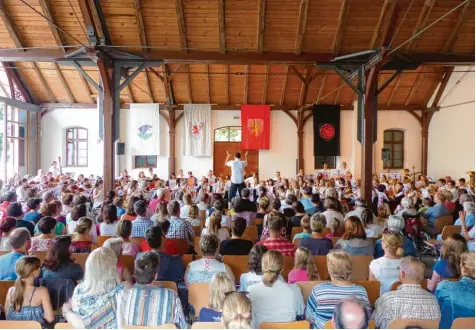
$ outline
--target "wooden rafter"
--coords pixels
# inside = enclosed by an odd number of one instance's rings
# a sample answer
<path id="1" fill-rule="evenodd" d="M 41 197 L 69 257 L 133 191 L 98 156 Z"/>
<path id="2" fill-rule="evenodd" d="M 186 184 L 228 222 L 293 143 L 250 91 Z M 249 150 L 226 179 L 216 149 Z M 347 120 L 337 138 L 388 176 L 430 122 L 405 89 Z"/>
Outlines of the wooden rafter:
<path id="1" fill-rule="evenodd" d="M 76 102 L 69 86 L 67 83 L 61 70 L 57 63 L 54 63 L 54 68 L 62 86 L 64 89 L 67 95 L 69 100 L 71 103 L 75 103 Z"/>
<path id="2" fill-rule="evenodd" d="M 400 75 L 395 79 L 397 80 L 388 99 L 387 102 L 387 106 L 390 106 L 392 104 L 392 100 L 397 91 L 398 91 L 401 80 L 401 75 Z"/>
<path id="3" fill-rule="evenodd" d="M 463 8 L 459 16 L 458 20 L 456 24 L 451 30 L 452 31 L 450 36 L 447 40 L 443 49 L 443 52 L 451 52 L 456 42 L 462 27 L 465 23 L 469 17 L 471 12 L 470 7 L 471 9 L 471 5 L 474 1 L 473 0 L 469 0 Z"/>
<path id="4" fill-rule="evenodd" d="M 283 78 L 282 87 L 280 102 L 280 105 L 283 105 L 285 100 L 285 96 L 286 90 L 287 81 L 289 69 L 289 65 L 286 65 L 285 70 L 285 74 Z"/>
<path id="5" fill-rule="evenodd" d="M 129 99 L 131 103 L 135 103 L 134 97 L 130 88 L 129 84 L 127 85 L 126 85 L 124 89 L 126 92 L 126 94 Z"/>
<path id="6" fill-rule="evenodd" d="M 189 65 L 187 64 L 185 64 L 186 68 L 186 79 L 187 91 L 188 99 L 189 103 L 193 103 L 192 100 L 191 85 L 190 80 Z"/>
<path id="7" fill-rule="evenodd" d="M 78 71 L 78 75 L 80 79 L 82 85 L 85 90 L 89 100 L 91 103 L 95 103 L 95 101 L 91 94 L 91 91 L 89 86 L 84 76 L 79 72 Z"/>
<path id="8" fill-rule="evenodd" d="M 176 10 L 178 28 L 180 40 L 181 49 L 184 53 L 188 51 L 187 46 L 185 23 L 184 15 L 183 6 L 182 0 L 175 0 Z"/>
<path id="9" fill-rule="evenodd" d="M 336 92 L 336 93 L 333 104 L 340 104 L 339 101 L 342 88 L 339 88 Z"/>
<path id="10" fill-rule="evenodd" d="M 248 94 L 249 76 L 248 71 L 249 73 L 249 66 L 247 65 L 245 65 L 244 76 L 245 74 L 244 81 L 244 103 L 242 104 L 248 104 Z"/>
<path id="11" fill-rule="evenodd" d="M 35 63 L 31 63 L 35 72 L 36 75 L 43 89 L 48 95 L 49 99 L 56 103 L 57 101 L 56 97 L 55 96 L 51 91 L 51 90 L 46 83 L 42 74 L 37 64 Z"/>
<path id="12" fill-rule="evenodd" d="M 269 65 L 266 65 L 265 68 L 265 74 L 262 98 L 262 104 L 266 104 L 267 98 L 267 92 L 269 80 Z"/>
<path id="13" fill-rule="evenodd" d="M 439 106 L 440 101 L 443 95 L 443 93 L 445 89 L 454 70 L 454 67 L 445 67 L 441 76 L 441 78 L 439 86 L 432 103 L 432 108 Z"/>
<path id="14" fill-rule="evenodd" d="M 306 77 L 302 75 L 296 68 L 296 67 L 292 65 L 291 67 L 290 65 L 290 67 L 296 76 L 300 79 L 303 84 L 306 82 L 305 78 Z"/>
<path id="15" fill-rule="evenodd" d="M 174 71 L 170 73 L 169 78 L 171 80 L 172 80 L 175 74 L 182 66 L 182 64 L 179 64 L 174 70 Z"/>
<path id="16" fill-rule="evenodd" d="M 226 53 L 226 34 L 225 13 L 225 0 L 219 0 L 218 3 L 218 11 L 219 31 L 219 39 L 220 53 Z"/>
<path id="17" fill-rule="evenodd" d="M 305 69 L 304 76 L 304 80 L 302 83 L 299 99 L 298 104 L 299 107 L 304 106 L 306 101 L 310 83 L 312 77 L 311 73 L 312 71 L 312 67 L 308 66 Z"/>
<path id="18" fill-rule="evenodd" d="M 339 51 L 341 42 L 343 37 L 344 30 L 350 6 L 350 0 L 342 0 L 337 30 L 334 40 L 332 50 L 333 55 L 337 55 Z"/>
<path id="19" fill-rule="evenodd" d="M 435 0 L 425 0 L 425 3 L 419 16 L 416 27 L 415 28 L 412 35 L 414 35 L 422 30 L 426 25 L 427 20 L 432 10 L 435 3 Z M 416 45 L 416 41 L 417 41 L 419 37 L 415 37 L 409 42 L 408 47 L 408 51 L 411 52 L 415 49 Z"/>
<path id="20" fill-rule="evenodd" d="M 209 69 L 209 65 L 207 64 L 205 64 L 206 80 L 207 98 L 208 105 L 209 104 L 211 104 L 211 91 L 210 84 Z"/>
<path id="21" fill-rule="evenodd" d="M 327 74 L 322 77 L 321 82 L 318 93 L 315 104 L 320 104 L 322 95 L 324 91 L 327 79 Z"/>
<path id="22" fill-rule="evenodd" d="M 23 45 L 21 39 L 16 30 L 13 24 L 9 13 L 7 9 L 5 8 L 3 0 L 0 0 L 0 16 L 10 36 L 14 43 L 17 48 L 23 48 Z M 24 51 L 26 50 L 21 50 Z"/>
<path id="23" fill-rule="evenodd" d="M 407 98 L 405 101 L 405 106 L 406 106 L 412 103 L 411 102 L 415 93 L 419 87 L 420 84 L 425 75 L 425 73 L 419 73 L 418 72 L 417 77 Z"/>
<path id="24" fill-rule="evenodd" d="M 133 2 L 135 13 L 136 23 L 141 43 L 142 48 L 144 52 L 148 52 L 148 50 L 147 45 L 148 47 L 147 39 L 146 37 L 144 24 L 142 10 L 142 4 L 143 0 L 133 0 Z M 147 73 L 144 74 L 147 76 Z"/>
<path id="25" fill-rule="evenodd" d="M 106 28 L 107 26 L 101 22 L 101 19 L 95 4 L 93 0 L 78 0 L 78 2 L 82 17 L 84 23 L 86 27 L 86 31 L 88 32 L 88 37 L 90 44 L 96 43 L 92 37 L 97 39 L 104 40 L 106 44 L 110 44 L 110 37 L 108 31 L 104 31 L 102 27 Z"/>
<path id="26" fill-rule="evenodd" d="M 298 27 L 297 31 L 295 47 L 295 51 L 296 55 L 300 54 L 302 49 L 302 45 L 303 39 L 306 29 L 307 18 L 308 14 L 309 0 L 302 0 L 300 5 L 299 16 Z"/>
<path id="27" fill-rule="evenodd" d="M 227 64 L 225 64 L 225 98 L 227 106 L 229 103 L 230 105 L 229 92 L 229 68 Z"/>
<path id="28" fill-rule="evenodd" d="M 259 54 L 263 53 L 263 44 L 264 34 L 266 22 L 266 0 L 259 0 L 258 15 L 258 21 L 257 42 L 257 46 Z"/>
<path id="29" fill-rule="evenodd" d="M 371 41 L 370 45 L 370 49 L 374 49 L 380 45 L 382 45 L 384 37 L 387 33 L 391 24 L 391 19 L 395 10 L 396 6 L 396 0 L 385 0 L 381 10 L 378 22 Z"/>
<path id="30" fill-rule="evenodd" d="M 145 69 L 143 73 L 144 73 L 144 76 L 146 84 L 146 90 L 149 98 L 149 102 L 151 103 L 155 103 L 152 91 L 147 69 Z"/>
<path id="31" fill-rule="evenodd" d="M 57 45 L 61 47 L 61 46 L 64 46 L 64 42 L 58 30 L 55 25 L 50 22 L 48 22 L 51 31 Z M 43 13 L 50 21 L 54 22 L 54 19 L 51 13 L 50 6 L 49 2 L 45 0 L 39 0 L 40 5 L 42 9 Z M 62 48 L 61 48 L 63 52 L 66 49 Z"/>

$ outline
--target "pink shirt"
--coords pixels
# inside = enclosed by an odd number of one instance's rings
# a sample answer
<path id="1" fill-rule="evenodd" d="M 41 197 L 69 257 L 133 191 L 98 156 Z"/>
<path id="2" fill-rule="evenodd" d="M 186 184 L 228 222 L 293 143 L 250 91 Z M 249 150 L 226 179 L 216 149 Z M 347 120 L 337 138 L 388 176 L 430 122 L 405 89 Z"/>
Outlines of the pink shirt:
<path id="1" fill-rule="evenodd" d="M 309 280 L 306 269 L 294 269 L 290 271 L 288 275 L 288 283 L 291 284 L 298 282 L 305 281 L 309 281 Z"/>

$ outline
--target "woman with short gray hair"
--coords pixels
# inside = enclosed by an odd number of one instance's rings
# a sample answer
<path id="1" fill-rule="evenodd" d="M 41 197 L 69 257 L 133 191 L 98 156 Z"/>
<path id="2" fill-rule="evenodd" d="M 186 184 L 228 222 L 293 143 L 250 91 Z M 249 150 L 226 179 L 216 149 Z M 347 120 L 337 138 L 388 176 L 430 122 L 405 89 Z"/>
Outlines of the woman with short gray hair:
<path id="1" fill-rule="evenodd" d="M 395 212 L 395 216 L 402 217 L 404 213 L 411 214 L 417 214 L 417 210 L 413 207 L 413 203 L 411 199 L 407 197 L 403 198 L 402 199 L 400 205 Z"/>
<path id="2" fill-rule="evenodd" d="M 403 236 L 403 242 L 404 256 L 417 256 L 414 248 L 413 243 L 410 239 L 403 234 L 405 227 L 405 220 L 401 217 L 395 215 L 391 215 L 387 220 L 387 231 L 396 232 Z M 375 244 L 375 249 L 374 258 L 379 258 L 384 256 L 384 251 L 382 247 L 382 240 L 378 239 Z"/>

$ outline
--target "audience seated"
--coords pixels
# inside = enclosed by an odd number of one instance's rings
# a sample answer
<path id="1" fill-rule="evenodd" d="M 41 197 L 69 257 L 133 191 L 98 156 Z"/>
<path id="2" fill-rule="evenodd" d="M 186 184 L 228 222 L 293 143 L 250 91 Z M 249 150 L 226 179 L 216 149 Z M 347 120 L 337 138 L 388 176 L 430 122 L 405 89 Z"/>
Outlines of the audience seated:
<path id="1" fill-rule="evenodd" d="M 311 202 L 312 206 L 309 208 L 305 208 L 305 212 L 310 216 L 314 215 L 316 213 L 324 212 L 325 210 L 321 202 L 320 195 L 317 193 L 313 193 L 311 196 Z"/>
<path id="2" fill-rule="evenodd" d="M 474 252 L 465 252 L 460 257 L 460 268 L 459 272 L 462 276 L 459 281 L 444 281 L 438 284 L 435 294 L 441 309 L 441 314 L 440 329 L 449 329 L 456 318 L 467 317 L 475 317 L 475 256 Z"/>
<path id="3" fill-rule="evenodd" d="M 400 203 L 401 207 L 401 209 L 397 212 L 395 214 L 396 216 L 403 217 L 404 212 L 405 213 L 411 214 L 415 214 L 418 212 L 417 211 L 413 206 L 412 200 L 410 198 L 406 197 L 403 197 Z"/>
<path id="4" fill-rule="evenodd" d="M 210 282 L 209 288 L 209 301 L 208 308 L 202 308 L 199 313 L 199 322 L 217 322 L 221 321 L 222 312 L 223 304 L 226 295 L 234 291 L 235 291 L 235 284 L 231 278 L 227 274 L 223 272 L 217 272 L 212 278 Z"/>
<path id="5" fill-rule="evenodd" d="M 116 236 L 121 238 L 123 243 L 122 246 L 122 254 L 131 256 L 135 257 L 140 251 L 140 245 L 134 242 L 130 242 L 130 238 L 132 231 L 132 222 L 127 220 L 121 220 L 117 223 L 116 232 Z"/>
<path id="6" fill-rule="evenodd" d="M 126 211 L 121 217 L 121 220 L 127 220 L 132 221 L 136 219 L 137 215 L 134 210 L 134 204 L 141 199 L 138 198 L 140 197 L 135 196 L 131 196 L 128 200 Z"/>
<path id="7" fill-rule="evenodd" d="M 403 241 L 401 236 L 397 233 L 388 231 L 383 233 L 382 242 L 382 246 L 384 250 L 384 256 L 380 258 L 372 260 L 369 267 L 370 268 L 369 275 L 369 280 L 376 280 L 380 282 L 380 293 L 381 295 L 390 290 L 393 283 L 398 281 L 399 277 L 399 269 L 402 258 L 404 252 L 402 247 Z"/>
<path id="8" fill-rule="evenodd" d="M 282 226 L 280 232 L 281 237 L 286 237 L 287 233 L 287 229 L 285 224 L 285 220 L 286 220 L 284 216 L 280 211 L 281 205 L 281 203 L 279 199 L 274 199 L 271 205 L 272 209 L 270 213 L 266 214 L 264 218 L 263 229 L 261 236 L 262 239 L 270 237 L 268 225 L 268 221 L 271 216 L 278 216 L 282 218 Z"/>
<path id="9" fill-rule="evenodd" d="M 474 222 L 471 227 L 467 224 L 466 220 L 467 216 L 472 214 L 466 214 L 466 211 L 460 211 L 459 216 L 460 221 L 461 225 L 461 234 L 465 239 L 467 242 L 468 246 L 468 250 L 474 252 L 475 250 L 475 231 Z M 464 207 L 469 207 L 468 204 L 471 204 L 471 206 L 473 210 L 473 222 L 474 220 L 474 203 L 470 202 L 466 202 Z"/>
<path id="10" fill-rule="evenodd" d="M 117 209 L 115 205 L 111 204 L 105 204 L 102 206 L 101 215 L 101 220 L 99 228 L 101 236 L 114 236 L 116 233 L 116 228 L 118 223 L 117 216 Z"/>
<path id="11" fill-rule="evenodd" d="M 92 237 L 90 233 L 93 227 L 94 228 L 93 222 L 90 218 L 84 217 L 79 220 L 77 226 L 76 226 L 71 245 L 71 252 L 76 253 L 90 253 L 94 245 Z"/>
<path id="12" fill-rule="evenodd" d="M 7 297 L 5 304 L 6 320 L 25 321 L 37 321 L 44 327 L 48 324 L 54 321 L 54 314 L 47 288 L 43 287 L 34 287 L 34 280 L 40 275 L 41 269 L 41 260 L 35 256 L 22 256 L 16 263 L 14 268 L 17 278 L 13 287 L 8 290 Z"/>
<path id="13" fill-rule="evenodd" d="M 343 233 L 343 232 L 341 229 L 341 225 L 340 221 L 336 218 L 335 218 L 331 220 L 330 229 L 331 227 L 331 232 L 326 234 L 325 237 L 329 238 L 338 237 L 342 237 Z M 327 223 L 326 224 L 327 226 Z"/>
<path id="14" fill-rule="evenodd" d="M 403 258 L 400 264 L 399 275 L 399 281 L 402 283 L 397 290 L 388 292 L 380 296 L 375 305 L 375 309 L 372 318 L 375 322 L 378 329 L 387 329 L 392 320 L 397 319 L 412 319 L 439 320 L 441 316 L 438 303 L 434 295 L 421 287 L 421 283 L 424 279 L 425 264 L 415 258 L 409 256 Z"/>
<path id="15" fill-rule="evenodd" d="M 240 292 L 232 292 L 226 296 L 223 305 L 222 319 L 222 323 L 225 329 L 250 329 L 251 327 L 252 309 L 251 302 L 248 297 L 244 294 Z"/>
<path id="16" fill-rule="evenodd" d="M 263 245 L 255 245 L 251 250 L 248 257 L 248 268 L 249 272 L 241 274 L 240 279 L 240 284 L 239 291 L 247 291 L 249 286 L 259 283 L 262 279 L 263 274 L 262 269 L 262 256 L 269 250 Z"/>
<path id="17" fill-rule="evenodd" d="M 281 229 L 283 226 L 283 222 L 282 217 L 278 216 L 279 215 L 270 214 L 268 218 L 268 222 L 267 224 L 269 232 L 270 237 L 264 240 L 257 243 L 258 244 L 266 246 L 268 250 L 277 250 L 285 256 L 289 256 L 294 257 L 295 245 L 286 239 L 281 237 Z"/>
<path id="18" fill-rule="evenodd" d="M 310 249 L 312 255 L 327 255 L 329 251 L 333 249 L 333 243 L 331 239 L 327 238 L 325 233 L 326 225 L 326 219 L 324 215 L 320 213 L 315 213 L 311 218 L 311 225 L 312 235 L 311 237 L 303 238 L 300 243 L 300 246 Z"/>
<path id="19" fill-rule="evenodd" d="M 220 246 L 220 255 L 248 255 L 253 246 L 253 242 L 246 239 L 242 239 L 243 234 L 246 228 L 246 220 L 238 216 L 233 222 L 231 229 L 232 231 L 232 237 L 229 239 L 221 241 Z"/>
<path id="20" fill-rule="evenodd" d="M 58 235 L 62 235 L 68 233 L 64 223 L 66 219 L 62 219 L 63 222 L 60 221 L 62 217 L 61 214 L 61 202 L 56 200 L 44 205 L 41 210 L 41 217 L 51 217 L 57 220 L 56 224 L 54 228 L 53 234 Z M 34 229 L 34 235 L 41 234 L 37 223 Z"/>
<path id="21" fill-rule="evenodd" d="M 24 214 L 23 220 L 25 221 L 29 221 L 36 224 L 41 218 L 41 216 L 40 211 L 39 213 L 41 203 L 41 199 L 37 198 L 29 198 L 27 202 L 27 204 L 28 212 Z"/>
<path id="22" fill-rule="evenodd" d="M 29 253 L 33 254 L 38 251 L 44 252 L 48 251 L 53 242 L 53 241 L 56 236 L 57 235 L 53 234 L 57 221 L 52 217 L 47 216 L 42 218 L 37 224 L 38 228 L 41 233 L 40 235 L 31 238 L 31 247 Z"/>
<path id="23" fill-rule="evenodd" d="M 317 268 L 313 260 L 313 256 L 311 252 L 308 248 L 304 247 L 298 247 L 295 253 L 294 262 L 294 268 L 289 272 L 288 277 L 288 283 L 291 284 L 298 282 L 305 281 L 313 281 L 319 279 Z"/>
<path id="24" fill-rule="evenodd" d="M 59 236 L 54 239 L 48 252 L 47 257 L 42 266 L 42 273 L 41 277 L 47 279 L 49 278 L 54 279 L 70 279 L 77 282 L 83 279 L 84 273 L 80 265 L 76 264 L 72 258 L 70 250 L 71 240 L 71 236 Z"/>
<path id="25" fill-rule="evenodd" d="M 367 238 L 364 228 L 360 219 L 354 216 L 347 218 L 345 225 L 345 230 L 342 238 L 337 241 L 335 248 L 344 250 L 351 255 L 365 255 L 374 256 L 374 244 L 372 240 Z"/>
<path id="26" fill-rule="evenodd" d="M 292 204 L 292 208 L 295 212 L 295 215 L 291 217 L 290 227 L 300 227 L 301 225 L 301 220 L 306 214 L 304 208 L 304 207 L 301 202 L 297 201 Z"/>
<path id="27" fill-rule="evenodd" d="M 336 329 L 368 329 L 369 327 L 370 314 L 366 308 L 365 304 L 361 301 L 354 298 L 346 298 L 341 301 L 336 305 L 333 317 L 332 318 L 332 323 Z"/>
<path id="28" fill-rule="evenodd" d="M 403 242 L 404 256 L 412 255 L 410 256 L 416 256 L 415 249 L 412 240 L 407 237 L 403 235 L 403 231 L 405 228 L 405 222 L 403 218 L 392 215 L 388 218 L 387 223 L 387 231 L 390 231 L 398 233 L 403 237 Z M 382 240 L 378 239 L 375 244 L 375 249 L 374 258 L 379 258 L 384 255 L 384 251 L 382 247 Z"/>
<path id="29" fill-rule="evenodd" d="M 23 218 L 23 213 L 21 204 L 18 202 L 10 202 L 8 206 L 7 213 L 6 211 L 6 216 L 15 218 L 16 220 L 16 228 L 27 228 L 31 235 L 34 235 L 34 231 L 35 227 L 33 223 L 26 221 L 22 220 Z"/>
<path id="30" fill-rule="evenodd" d="M 3 197 L 3 201 L 4 202 L 0 203 L 0 214 L 2 215 L 2 219 L 5 219 L 7 216 L 9 205 L 17 201 L 17 196 L 15 192 L 16 191 L 7 191 Z"/>
<path id="31" fill-rule="evenodd" d="M 0 219 L 0 251 L 11 251 L 11 248 L 9 242 L 9 236 L 12 231 L 16 228 L 16 219 L 12 217 L 7 217 L 4 219 Z"/>
<path id="32" fill-rule="evenodd" d="M 327 210 L 321 213 L 322 214 L 326 217 L 326 219 L 327 227 L 331 228 L 331 221 L 335 218 L 339 220 L 341 228 L 342 230 L 344 227 L 344 218 L 342 214 L 339 210 L 339 204 L 336 198 L 328 197 L 324 199 L 324 206 Z"/>
<path id="33" fill-rule="evenodd" d="M 428 219 L 428 223 L 425 229 L 428 233 L 432 235 L 436 235 L 437 233 L 435 226 L 436 221 L 437 217 L 446 216 L 450 214 L 449 210 L 443 205 L 446 199 L 442 191 L 435 193 L 434 200 L 435 205 L 429 208 L 423 215 L 424 217 Z"/>
<path id="34" fill-rule="evenodd" d="M 229 267 L 216 259 L 218 253 L 219 241 L 215 235 L 205 235 L 200 237 L 200 251 L 203 256 L 201 259 L 191 262 L 187 267 L 185 274 L 185 283 L 187 287 L 191 283 L 208 283 L 215 274 L 219 272 L 226 272 L 234 282 L 235 281 L 233 273 Z"/>
<path id="35" fill-rule="evenodd" d="M 172 239 L 185 239 L 189 244 L 189 246 L 193 247 L 195 234 L 192 225 L 188 221 L 184 220 L 179 217 L 180 213 L 180 204 L 176 201 L 170 201 L 167 206 L 167 210 L 170 217 L 169 222 L 170 220 L 170 227 L 166 237 Z"/>
<path id="36" fill-rule="evenodd" d="M 109 248 L 114 251 L 115 254 L 118 261 L 116 265 L 117 274 L 118 278 L 118 281 L 121 282 L 127 281 L 128 282 L 132 282 L 132 276 L 127 268 L 125 268 L 123 264 L 120 263 L 119 259 L 122 253 L 122 245 L 123 243 L 121 238 L 110 238 L 104 242 L 103 246 Z"/>
<path id="37" fill-rule="evenodd" d="M 229 237 L 229 233 L 228 229 L 224 228 L 221 228 L 222 219 L 222 215 L 220 211 L 214 211 L 210 216 L 205 228 L 203 228 L 201 235 L 201 236 L 208 235 L 214 235 L 218 237 L 220 241 L 224 241 L 228 239 Z"/>
<path id="38" fill-rule="evenodd" d="M 134 203 L 134 212 L 137 216 L 132 223 L 132 230 L 131 237 L 144 237 L 145 233 L 150 227 L 155 223 L 146 216 L 147 212 L 147 207 L 145 201 L 139 200 Z M 115 234 L 115 229 L 114 232 Z"/>
<path id="39" fill-rule="evenodd" d="M 311 324 L 311 328 L 323 329 L 325 323 L 331 319 L 334 312 L 335 308 L 339 302 L 346 298 L 353 297 L 365 303 L 366 309 L 370 311 L 370 306 L 368 296 L 366 289 L 351 282 L 352 268 L 350 255 L 342 250 L 333 250 L 327 256 L 327 266 L 331 281 L 319 284 L 313 288 L 308 300 L 306 307 L 305 317 Z"/>
<path id="40" fill-rule="evenodd" d="M 252 202 L 250 199 L 251 192 L 248 188 L 244 188 L 241 192 L 241 198 L 239 199 L 237 204 L 234 209 L 236 213 L 247 212 L 252 212 L 256 213 L 257 212 L 256 203 Z M 252 223 L 247 224 L 252 226 Z"/>
<path id="41" fill-rule="evenodd" d="M 377 238 L 381 235 L 383 230 L 381 226 L 377 223 L 373 223 L 374 218 L 374 214 L 370 208 L 364 208 L 364 209 L 361 214 L 360 218 L 364 226 L 365 232 L 367 237 L 372 238 Z"/>
<path id="42" fill-rule="evenodd" d="M 271 250 L 264 254 L 262 260 L 262 266 L 263 276 L 262 281 L 248 288 L 252 305 L 252 320 L 253 328 L 258 328 L 261 323 L 266 322 L 291 322 L 302 316 L 304 311 L 304 301 L 299 287 L 285 283 L 279 277 L 283 270 L 284 264 L 284 257 L 279 251 Z"/>
<path id="43" fill-rule="evenodd" d="M 434 266 L 432 276 L 428 283 L 428 290 L 435 291 L 439 282 L 440 282 L 442 278 L 458 278 L 460 275 L 460 259 L 462 254 L 468 250 L 466 240 L 460 234 L 454 234 L 444 240 L 441 251 L 441 257 Z"/>
<path id="44" fill-rule="evenodd" d="M 17 275 L 15 271 L 15 265 L 18 259 L 28 254 L 31 244 L 31 236 L 29 231 L 25 228 L 18 228 L 13 230 L 9 236 L 9 243 L 11 248 L 11 252 L 4 255 L 0 256 L 0 280 L 17 280 Z"/>
<path id="45" fill-rule="evenodd" d="M 129 326 L 147 326 L 152 327 L 167 324 L 173 324 L 179 329 L 184 329 L 188 328 L 180 300 L 176 291 L 152 284 L 158 276 L 158 271 L 161 267 L 159 257 L 155 252 L 146 252 L 136 260 L 134 270 L 134 276 L 136 283 L 130 288 L 125 290 L 117 313 L 118 327 Z"/>
<path id="46" fill-rule="evenodd" d="M 306 216 L 304 216 L 301 218 L 300 225 L 303 231 L 294 235 L 293 239 L 293 243 L 296 244 L 296 239 L 301 239 L 311 237 L 312 234 L 310 222 L 310 218 L 306 213 Z"/>

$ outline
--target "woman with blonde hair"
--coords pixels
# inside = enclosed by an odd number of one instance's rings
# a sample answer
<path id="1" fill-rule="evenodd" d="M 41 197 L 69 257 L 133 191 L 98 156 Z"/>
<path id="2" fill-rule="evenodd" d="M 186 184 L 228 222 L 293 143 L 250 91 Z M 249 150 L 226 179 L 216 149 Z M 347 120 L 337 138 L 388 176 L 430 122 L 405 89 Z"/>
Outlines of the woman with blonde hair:
<path id="1" fill-rule="evenodd" d="M 155 210 L 155 214 L 151 216 L 151 218 L 150 219 L 155 222 L 161 222 L 170 218 L 170 215 L 168 214 L 167 207 L 168 202 L 166 200 L 162 200 L 158 202 L 156 207 Z"/>
<path id="2" fill-rule="evenodd" d="M 209 299 L 208 308 L 201 308 L 199 315 L 199 322 L 220 322 L 222 314 L 223 303 L 227 294 L 232 292 L 236 290 L 234 281 L 224 272 L 217 272 L 213 277 L 210 283 L 209 288 Z"/>
<path id="3" fill-rule="evenodd" d="M 41 272 L 41 262 L 39 258 L 35 256 L 25 256 L 17 260 L 15 267 L 15 272 L 17 276 L 14 286 L 8 290 L 5 306 L 6 319 L 14 321 L 37 321 L 44 327 L 49 323 L 54 322 L 54 313 L 47 288 L 43 287 L 35 287 L 34 282 Z"/>
<path id="4" fill-rule="evenodd" d="M 467 243 L 464 237 L 459 234 L 453 234 L 445 239 L 441 251 L 441 257 L 433 267 L 433 273 L 431 278 L 428 282 L 428 291 L 435 291 L 439 282 L 445 278 L 456 278 L 460 277 L 460 264 L 461 256 L 463 253 L 468 251 Z"/>
<path id="5" fill-rule="evenodd" d="M 232 292 L 226 296 L 223 305 L 222 322 L 225 329 L 250 329 L 251 327 L 252 308 L 250 299 L 244 294 L 239 292 Z"/>
<path id="6" fill-rule="evenodd" d="M 94 225 L 91 219 L 86 217 L 82 217 L 82 218 L 78 220 L 75 230 L 71 245 L 71 253 L 90 253 L 94 244 L 93 245 L 92 237 L 90 233 Z"/>
<path id="7" fill-rule="evenodd" d="M 278 250 L 270 250 L 263 255 L 262 262 L 262 270 L 263 274 L 262 281 L 248 288 L 253 307 L 252 314 L 252 322 L 253 328 L 258 328 L 261 323 L 266 322 L 291 322 L 296 321 L 296 318 L 302 316 L 304 311 L 304 301 L 299 287 L 285 283 L 285 282 L 279 279 L 284 267 L 284 257 Z"/>
<path id="8" fill-rule="evenodd" d="M 380 258 L 372 260 L 369 267 L 370 268 L 369 275 L 369 280 L 375 280 L 380 281 L 380 296 L 391 290 L 392 283 L 399 281 L 399 269 L 404 252 L 403 247 L 403 240 L 400 234 L 395 232 L 388 231 L 383 233 L 382 240 L 382 245 L 384 252 L 384 256 Z"/>
<path id="9" fill-rule="evenodd" d="M 130 241 L 130 237 L 132 232 L 132 222 L 127 220 L 120 220 L 117 225 L 116 230 L 116 237 L 121 238 L 123 243 L 122 246 L 122 254 L 126 255 L 130 255 L 134 257 L 141 251 L 140 247 L 137 243 Z"/>
<path id="10" fill-rule="evenodd" d="M 327 256 L 327 265 L 330 278 L 330 282 L 326 282 L 316 285 L 312 290 L 306 306 L 305 318 L 311 323 L 311 328 L 323 329 L 326 322 L 332 319 L 335 308 L 339 302 L 347 298 L 353 297 L 363 302 L 370 313 L 370 306 L 367 292 L 365 288 L 359 285 L 354 284 L 351 280 L 352 272 L 352 265 L 350 255 L 344 251 L 340 250 L 333 250 Z"/>
<path id="11" fill-rule="evenodd" d="M 119 261 L 119 259 L 122 253 L 123 242 L 122 238 L 110 238 L 105 241 L 103 245 L 104 247 L 109 248 L 114 251 L 115 254 L 117 259 L 116 267 L 118 279 L 119 282 L 132 282 L 132 275 L 131 275 L 129 270 Z"/>
<path id="12" fill-rule="evenodd" d="M 205 228 L 202 229 L 202 235 L 216 235 L 219 239 L 220 241 L 224 241 L 228 239 L 229 237 L 229 232 L 226 228 L 221 228 L 222 217 L 222 213 L 218 211 L 214 211 L 209 218 L 209 219 L 208 223 Z"/>
<path id="13" fill-rule="evenodd" d="M 189 211 L 190 207 L 193 205 L 192 194 L 190 193 L 185 193 L 183 196 L 183 201 L 184 205 L 181 207 L 180 218 L 185 219 L 187 218 Z"/>
<path id="14" fill-rule="evenodd" d="M 189 209 L 189 212 L 186 220 L 193 226 L 200 226 L 201 224 L 199 217 L 199 209 L 197 205 L 193 204 Z"/>
<path id="15" fill-rule="evenodd" d="M 314 281 L 319 279 L 317 268 L 314 262 L 312 254 L 310 249 L 303 247 L 298 247 L 295 253 L 294 260 L 294 269 L 289 272 L 288 277 L 288 283 L 291 284 L 298 282 L 305 281 Z"/>
<path id="16" fill-rule="evenodd" d="M 440 305 L 441 311 L 441 319 L 439 327 L 441 329 L 447 329 L 451 328 L 453 321 L 458 318 L 474 317 L 475 313 L 475 252 L 465 252 L 461 254 L 459 267 L 462 278 L 458 281 L 442 281 L 438 286 L 435 293 L 437 299 Z"/>

